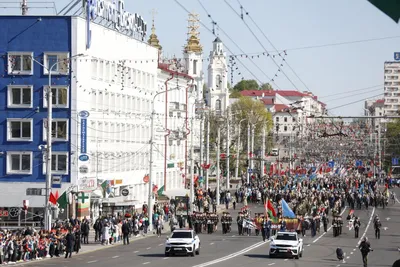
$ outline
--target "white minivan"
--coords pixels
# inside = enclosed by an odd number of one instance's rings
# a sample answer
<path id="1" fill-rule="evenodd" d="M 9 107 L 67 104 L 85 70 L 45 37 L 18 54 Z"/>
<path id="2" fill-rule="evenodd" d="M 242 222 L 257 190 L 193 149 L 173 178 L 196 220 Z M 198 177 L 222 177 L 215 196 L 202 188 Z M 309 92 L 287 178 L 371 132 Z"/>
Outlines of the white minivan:
<path id="1" fill-rule="evenodd" d="M 280 151 L 276 148 L 273 148 L 271 152 L 271 155 L 274 156 L 278 156 L 279 152 Z"/>

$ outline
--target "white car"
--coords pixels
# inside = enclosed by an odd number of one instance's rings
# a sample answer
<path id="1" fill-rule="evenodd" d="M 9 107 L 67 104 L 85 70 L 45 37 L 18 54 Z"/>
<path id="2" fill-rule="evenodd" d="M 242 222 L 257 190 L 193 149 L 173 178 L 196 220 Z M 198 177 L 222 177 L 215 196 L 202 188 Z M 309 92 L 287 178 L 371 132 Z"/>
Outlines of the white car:
<path id="1" fill-rule="evenodd" d="M 170 237 L 166 239 L 165 248 L 165 257 L 172 256 L 176 254 L 182 254 L 194 256 L 200 254 L 200 239 L 193 230 L 174 230 Z"/>
<path id="2" fill-rule="evenodd" d="M 269 254 L 270 258 L 278 256 L 295 257 L 293 258 L 299 259 L 299 257 L 302 257 L 303 251 L 303 239 L 299 238 L 297 232 L 278 232 L 276 237 L 271 238 Z"/>

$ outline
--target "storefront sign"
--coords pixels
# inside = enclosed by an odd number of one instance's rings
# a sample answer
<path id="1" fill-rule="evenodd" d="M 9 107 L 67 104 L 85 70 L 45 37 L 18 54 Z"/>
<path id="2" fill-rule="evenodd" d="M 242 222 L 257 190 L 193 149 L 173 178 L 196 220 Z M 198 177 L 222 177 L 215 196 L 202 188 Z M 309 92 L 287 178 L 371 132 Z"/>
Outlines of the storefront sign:
<path id="1" fill-rule="evenodd" d="M 89 112 L 85 111 L 81 111 L 79 114 L 79 115 L 81 118 L 81 130 L 80 134 L 81 140 L 81 152 L 82 154 L 86 154 L 87 152 L 87 117 L 89 116 Z"/>
<path id="2" fill-rule="evenodd" d="M 91 178 L 87 177 L 83 177 L 79 179 L 78 180 L 78 191 L 85 192 L 90 192 L 97 189 L 97 180 L 95 177 Z"/>
<path id="3" fill-rule="evenodd" d="M 94 21 L 98 17 L 99 17 L 113 24 L 113 26 L 117 31 L 124 32 L 128 31 L 130 35 L 134 35 L 136 33 L 140 34 L 141 39 L 146 36 L 147 26 L 142 17 L 137 14 L 133 14 L 125 11 L 125 4 L 124 0 L 86 0 L 87 24 L 87 49 L 89 49 L 91 44 L 91 38 L 90 21 Z"/>

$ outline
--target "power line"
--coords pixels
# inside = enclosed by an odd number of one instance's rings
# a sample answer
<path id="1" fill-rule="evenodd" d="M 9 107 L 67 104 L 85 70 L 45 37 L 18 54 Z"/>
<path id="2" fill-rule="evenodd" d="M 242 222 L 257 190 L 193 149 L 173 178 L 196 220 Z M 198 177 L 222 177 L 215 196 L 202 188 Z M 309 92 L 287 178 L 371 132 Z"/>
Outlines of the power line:
<path id="1" fill-rule="evenodd" d="M 379 87 L 383 86 L 383 84 L 379 84 L 379 85 L 372 86 L 358 89 L 354 90 L 350 89 L 345 92 L 337 93 L 331 95 L 327 95 L 319 97 L 319 99 L 333 96 L 348 94 L 355 92 L 362 91 L 367 89 L 376 88 L 374 87 Z"/>
<path id="2" fill-rule="evenodd" d="M 238 60 L 247 71 L 260 83 L 262 83 L 262 82 L 247 66 L 243 64 L 241 60 L 237 58 Z M 206 26 L 203 22 L 199 21 L 200 24 L 212 34 L 216 37 L 219 37 L 213 31 Z M 177 0 L 174 0 L 183 10 L 189 14 L 191 14 L 191 12 Z M 228 50 L 230 54 L 234 54 L 229 48 L 226 44 L 225 46 L 227 50 Z"/>
<path id="3" fill-rule="evenodd" d="M 240 19 L 241 17 L 241 19 L 253 36 L 264 50 L 265 52 L 269 52 L 267 50 L 260 40 L 251 28 L 244 19 L 242 14 L 241 16 L 227 1 L 228 0 L 223 0 Z M 283 70 L 281 71 L 287 79 L 293 86 L 296 90 L 300 91 L 290 78 L 288 77 L 286 73 Z M 273 57 L 271 57 L 271 59 L 278 68 L 280 68 L 279 64 L 275 61 Z M 272 44 L 267 38 L 265 34 L 263 34 L 264 36 L 273 47 L 276 51 L 276 49 Z M 256 25 L 257 28 L 263 33 L 261 29 Z M 243 8 L 239 1 L 239 3 L 242 10 Z"/>
<path id="4" fill-rule="evenodd" d="M 241 53 L 245 53 L 243 49 L 241 49 L 237 43 L 222 29 L 212 17 L 211 15 L 200 0 L 197 0 L 202 8 L 206 13 L 208 17 L 212 20 L 213 25 L 217 25 L 218 29 L 237 47 L 241 52 Z M 252 59 L 249 60 L 256 66 L 258 70 L 262 73 L 271 81 L 272 79 L 256 64 L 255 63 Z M 274 81 L 274 83 L 278 89 L 279 87 Z M 233 54 L 232 56 L 234 56 Z"/>
<path id="5" fill-rule="evenodd" d="M 366 98 L 359 100 L 348 103 L 338 106 L 328 109 L 331 110 L 339 108 L 350 105 L 360 102 L 367 100 L 367 99 L 381 96 L 384 93 L 382 93 L 380 94 Z"/>
<path id="6" fill-rule="evenodd" d="M 330 99 L 324 102 L 330 102 L 343 99 L 354 96 L 358 96 L 357 95 L 370 93 L 382 90 L 384 88 L 377 88 L 379 89 L 375 89 L 367 91 L 362 93 L 358 93 L 351 95 L 341 97 L 333 99 Z"/>

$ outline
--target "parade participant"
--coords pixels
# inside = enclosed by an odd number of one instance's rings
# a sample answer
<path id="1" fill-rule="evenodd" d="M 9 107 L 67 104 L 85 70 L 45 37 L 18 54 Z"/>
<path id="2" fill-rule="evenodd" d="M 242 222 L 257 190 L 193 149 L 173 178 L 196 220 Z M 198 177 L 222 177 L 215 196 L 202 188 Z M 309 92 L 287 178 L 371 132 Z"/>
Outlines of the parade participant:
<path id="1" fill-rule="evenodd" d="M 239 235 L 243 235 L 243 214 L 244 213 L 240 212 L 239 213 L 236 220 L 238 227 L 238 233 Z"/>
<path id="2" fill-rule="evenodd" d="M 361 225 L 361 223 L 358 217 L 356 217 L 353 223 L 353 225 L 355 233 L 355 238 L 358 238 L 359 236 L 359 229 Z"/>
<path id="3" fill-rule="evenodd" d="M 258 223 L 260 222 L 260 218 L 258 214 L 256 214 L 254 220 L 257 226 L 261 224 Z M 256 236 L 258 236 L 260 231 L 261 230 L 257 227 L 256 226 L 255 232 Z"/>
<path id="4" fill-rule="evenodd" d="M 336 253 L 338 260 L 343 261 L 341 262 L 345 263 L 345 254 L 341 248 L 339 246 L 336 250 Z"/>
<path id="5" fill-rule="evenodd" d="M 322 220 L 325 234 L 327 231 L 328 226 L 329 222 L 329 219 L 325 213 L 323 213 Z"/>
<path id="6" fill-rule="evenodd" d="M 375 233 L 375 237 L 378 239 L 380 239 L 380 229 L 382 225 L 380 220 L 379 217 L 375 220 L 374 225 Z"/>
<path id="7" fill-rule="evenodd" d="M 267 236 L 266 238 L 267 234 L 267 219 L 264 217 L 261 224 L 261 231 L 263 240 L 265 243 Z"/>
<path id="8" fill-rule="evenodd" d="M 369 252 L 373 251 L 373 249 L 371 249 L 370 242 L 369 242 L 367 237 L 364 237 L 362 241 L 359 246 L 360 251 L 361 251 L 362 256 L 363 264 L 364 267 L 367 267 L 368 257 Z"/>
<path id="9" fill-rule="evenodd" d="M 333 237 L 337 237 L 338 235 L 338 222 L 336 217 L 334 217 L 332 221 Z"/>
<path id="10" fill-rule="evenodd" d="M 213 224 L 214 224 L 212 220 L 211 216 L 208 212 L 206 216 L 207 226 L 207 232 L 208 234 L 212 234 L 213 232 Z"/>
<path id="11" fill-rule="evenodd" d="M 66 252 L 65 257 L 66 259 L 69 255 L 69 258 L 71 258 L 73 250 L 74 250 L 74 246 L 75 238 L 73 234 L 71 229 L 69 229 L 69 231 L 65 238 L 65 242 Z"/>

